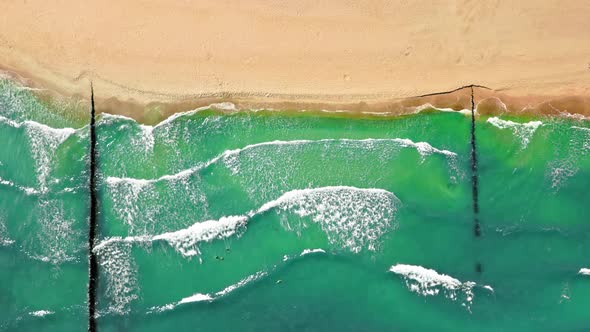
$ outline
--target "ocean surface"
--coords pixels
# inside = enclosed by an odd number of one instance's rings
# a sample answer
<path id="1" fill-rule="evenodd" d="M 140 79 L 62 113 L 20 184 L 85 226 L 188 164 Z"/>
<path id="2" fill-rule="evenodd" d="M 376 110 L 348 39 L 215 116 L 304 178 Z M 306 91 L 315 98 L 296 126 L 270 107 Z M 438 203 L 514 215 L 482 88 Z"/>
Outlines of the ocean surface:
<path id="1" fill-rule="evenodd" d="M 103 114 L 97 117 L 98 185 L 98 234 L 94 250 L 99 260 L 98 331 L 469 331 L 577 331 L 590 329 L 590 194 L 590 123 L 576 118 L 475 117 L 476 168 L 472 167 L 472 111 L 457 112 L 429 109 L 403 117 L 313 112 L 236 111 L 229 103 L 175 115 L 152 127 L 125 117 Z M 0 89 L 0 331 L 85 331 L 88 327 L 89 146 L 89 116 L 40 100 L 30 91 L 2 79 Z"/>

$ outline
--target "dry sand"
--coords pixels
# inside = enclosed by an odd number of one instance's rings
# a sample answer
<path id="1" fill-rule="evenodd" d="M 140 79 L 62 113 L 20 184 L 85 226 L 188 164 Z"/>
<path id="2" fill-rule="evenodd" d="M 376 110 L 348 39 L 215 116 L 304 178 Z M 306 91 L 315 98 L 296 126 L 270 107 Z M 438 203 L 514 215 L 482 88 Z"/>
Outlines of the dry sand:
<path id="1" fill-rule="evenodd" d="M 471 84 L 484 85 L 494 90 L 476 89 L 483 109 L 504 109 L 498 98 L 512 111 L 537 109 L 545 113 L 565 111 L 590 115 L 590 1 L 487 0 L 425 1 L 309 1 L 161 1 L 120 1 L 27 0 L 23 1 L 3 1 L 0 13 L 0 68 L 26 79 L 27 84 L 62 94 L 89 97 L 89 80 L 93 81 L 99 109 L 144 119 L 146 106 L 157 109 L 161 116 L 216 101 L 229 100 L 243 107 L 272 107 L 276 109 L 321 108 L 403 112 L 405 106 L 429 101 L 437 106 L 464 107 L 466 101 L 463 94 L 425 98 L 408 98 Z"/>

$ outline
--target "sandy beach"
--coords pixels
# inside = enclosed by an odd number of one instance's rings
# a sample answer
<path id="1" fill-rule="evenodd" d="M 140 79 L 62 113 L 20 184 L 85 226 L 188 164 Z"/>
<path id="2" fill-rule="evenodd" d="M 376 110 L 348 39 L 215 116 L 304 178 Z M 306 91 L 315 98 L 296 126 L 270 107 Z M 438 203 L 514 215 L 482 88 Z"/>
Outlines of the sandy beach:
<path id="1" fill-rule="evenodd" d="M 93 81 L 98 110 L 127 115 L 145 121 L 147 109 L 156 110 L 158 117 L 219 101 L 230 101 L 241 107 L 285 109 L 341 109 L 404 113 L 412 105 L 431 103 L 439 107 L 464 108 L 470 102 L 465 91 L 446 96 L 413 98 L 476 83 L 491 89 L 474 89 L 484 111 L 494 108 L 498 111 L 590 114 L 590 31 L 587 27 L 590 5 L 588 1 L 492 1 L 480 2 L 465 0 L 442 2 L 369 1 L 362 3 L 343 1 L 303 1 L 291 2 L 269 1 L 174 1 L 103 1 L 83 2 L 62 0 L 53 2 L 31 1 L 4 3 L 0 18 L 0 68 L 30 86 L 45 89 L 56 94 L 88 99 Z"/>

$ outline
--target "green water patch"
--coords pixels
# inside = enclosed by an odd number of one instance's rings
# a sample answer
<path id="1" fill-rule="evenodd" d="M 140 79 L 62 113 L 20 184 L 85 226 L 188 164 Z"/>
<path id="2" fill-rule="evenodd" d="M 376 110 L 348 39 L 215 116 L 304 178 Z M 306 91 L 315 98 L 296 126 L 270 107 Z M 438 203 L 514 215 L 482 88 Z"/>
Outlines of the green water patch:
<path id="1" fill-rule="evenodd" d="M 323 330 L 548 330 L 581 328 L 590 324 L 586 314 L 590 285 L 588 253 L 590 240 L 586 211 L 590 181 L 590 126 L 584 121 L 554 118 L 476 117 L 481 237 L 474 236 L 471 171 L 471 117 L 461 113 L 430 111 L 394 118 L 373 115 L 353 116 L 341 113 L 204 110 L 181 113 L 151 127 L 127 118 L 102 114 L 97 123 L 98 143 L 99 232 L 94 249 L 99 261 L 98 324 L 100 331 L 171 329 L 316 331 Z M 84 122 L 35 97 L 29 90 L 0 84 L 0 139 L 8 144 L 0 152 L 0 270 L 0 330 L 82 330 L 87 328 L 89 134 Z"/>

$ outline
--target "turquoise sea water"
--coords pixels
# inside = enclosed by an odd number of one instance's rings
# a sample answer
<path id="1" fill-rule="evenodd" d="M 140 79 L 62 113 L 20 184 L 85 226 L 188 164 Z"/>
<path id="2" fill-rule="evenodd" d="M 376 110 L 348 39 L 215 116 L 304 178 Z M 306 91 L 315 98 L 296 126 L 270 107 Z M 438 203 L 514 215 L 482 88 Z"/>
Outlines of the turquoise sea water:
<path id="1" fill-rule="evenodd" d="M 130 119 L 104 114 L 98 118 L 99 234 L 94 250 L 99 260 L 98 331 L 158 331 L 174 329 L 204 331 L 404 331 L 446 330 L 453 331 L 568 331 L 590 329 L 590 269 L 590 225 L 587 207 L 590 202 L 590 124 L 571 118 L 476 117 L 480 237 L 474 235 L 470 114 L 432 110 L 402 117 L 356 116 L 320 113 L 222 110 L 232 105 L 220 105 L 207 109 L 181 114 L 149 127 Z M 89 130 L 87 117 L 40 101 L 27 90 L 0 80 L 0 326 L 0 330 L 35 331 L 84 331 L 88 325 Z"/>

